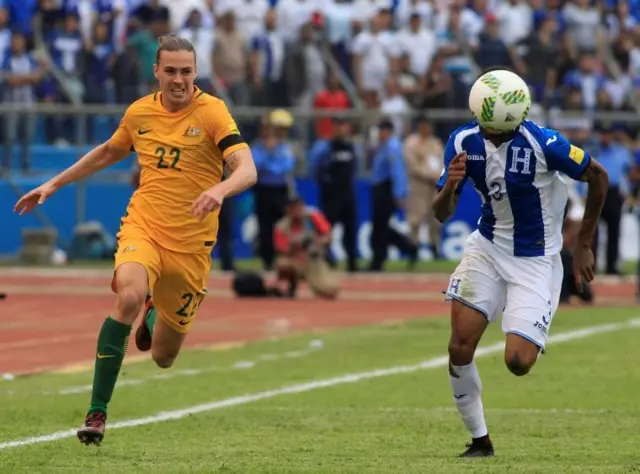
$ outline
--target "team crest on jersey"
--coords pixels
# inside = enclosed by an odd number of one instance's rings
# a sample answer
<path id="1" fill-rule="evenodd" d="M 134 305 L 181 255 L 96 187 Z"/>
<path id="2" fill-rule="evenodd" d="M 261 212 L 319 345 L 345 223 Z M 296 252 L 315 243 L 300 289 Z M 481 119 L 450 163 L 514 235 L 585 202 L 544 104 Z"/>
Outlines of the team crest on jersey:
<path id="1" fill-rule="evenodd" d="M 569 156 L 575 163 L 580 164 L 581 164 L 584 158 L 584 151 L 580 148 L 573 145 L 571 145 L 570 148 Z"/>
<path id="2" fill-rule="evenodd" d="M 185 132 L 184 135 L 186 137 L 195 137 L 200 135 L 200 129 L 195 127 L 189 126 Z"/>

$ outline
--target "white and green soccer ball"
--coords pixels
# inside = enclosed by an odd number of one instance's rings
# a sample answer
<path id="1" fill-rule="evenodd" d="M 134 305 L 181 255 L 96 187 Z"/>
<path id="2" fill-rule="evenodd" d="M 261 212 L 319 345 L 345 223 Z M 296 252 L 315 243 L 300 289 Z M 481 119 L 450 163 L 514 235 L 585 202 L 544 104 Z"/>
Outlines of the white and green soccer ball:
<path id="1" fill-rule="evenodd" d="M 507 70 L 495 70 L 486 73 L 476 80 L 471 89 L 469 96 L 469 108 L 475 119 L 483 128 L 503 132 L 513 131 L 526 119 L 530 109 L 531 103 L 530 89 L 523 79 L 516 74 Z"/>

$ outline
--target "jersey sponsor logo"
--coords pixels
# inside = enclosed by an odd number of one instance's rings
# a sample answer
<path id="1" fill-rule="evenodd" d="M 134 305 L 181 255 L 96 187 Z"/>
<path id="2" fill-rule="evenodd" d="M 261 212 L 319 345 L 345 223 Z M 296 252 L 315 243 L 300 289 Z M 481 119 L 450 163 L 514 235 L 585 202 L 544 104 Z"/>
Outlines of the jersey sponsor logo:
<path id="1" fill-rule="evenodd" d="M 148 133 L 151 132 L 151 129 L 138 128 L 138 135 L 143 135 Z"/>
<path id="2" fill-rule="evenodd" d="M 549 145 L 557 141 L 557 135 L 554 135 L 546 141 L 546 145 Z"/>
<path id="3" fill-rule="evenodd" d="M 183 136 L 186 137 L 195 137 L 200 135 L 200 129 L 195 127 L 189 126 L 186 130 Z"/>
<path id="4" fill-rule="evenodd" d="M 468 161 L 485 161 L 485 157 L 482 155 L 468 155 L 467 158 Z"/>
<path id="5" fill-rule="evenodd" d="M 580 148 L 573 145 L 571 145 L 570 148 L 569 156 L 571 160 L 575 162 L 577 164 L 581 164 L 584 158 L 584 151 Z"/>
<path id="6" fill-rule="evenodd" d="M 534 324 L 534 328 L 538 328 L 541 332 L 545 334 L 545 335 L 548 334 L 548 328 L 542 323 L 540 321 L 536 321 Z"/>

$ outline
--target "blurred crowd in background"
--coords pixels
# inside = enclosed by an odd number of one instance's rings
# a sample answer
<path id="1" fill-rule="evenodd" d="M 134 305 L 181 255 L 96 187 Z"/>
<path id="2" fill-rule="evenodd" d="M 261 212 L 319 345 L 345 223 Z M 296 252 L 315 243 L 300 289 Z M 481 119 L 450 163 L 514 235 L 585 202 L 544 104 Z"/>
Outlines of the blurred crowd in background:
<path id="1" fill-rule="evenodd" d="M 510 66 L 526 78 L 540 107 L 580 110 L 635 110 L 640 83 L 640 4 L 634 1 L 542 0 L 245 0 L 0 0 L 0 58 L 4 74 L 29 77 L 21 81 L 3 81 L 4 101 L 23 102 L 65 102 L 59 83 L 46 72 L 54 66 L 88 103 L 129 103 L 155 87 L 152 69 L 158 36 L 174 31 L 193 41 L 198 55 L 198 85 L 209 92 L 225 92 L 235 105 L 295 106 L 346 109 L 356 100 L 389 114 L 424 108 L 465 108 L 468 88 L 479 70 L 496 65 Z M 355 85 L 355 93 L 346 94 L 329 62 L 334 62 Z M 318 123 L 315 132 L 325 138 L 330 131 L 329 121 Z M 588 137 L 590 125 L 560 122 L 560 126 L 579 127 Z M 51 65 L 32 52 L 38 45 L 44 49 Z M 410 123 L 397 119 L 399 131 Z"/>
<path id="2" fill-rule="evenodd" d="M 282 215 L 292 172 L 301 170 L 318 181 L 326 196 L 350 183 L 339 174 L 367 172 L 374 186 L 373 227 L 381 230 L 398 207 L 407 211 L 411 230 L 408 240 L 390 230 L 374 234 L 372 270 L 381 267 L 387 242 L 395 244 L 412 262 L 416 254 L 417 226 L 428 221 L 432 252 L 438 257 L 438 227 L 427 205 L 442 167 L 442 148 L 449 132 L 463 120 L 430 122 L 424 117 L 414 121 L 402 115 L 423 110 L 467 108 L 467 91 L 480 70 L 498 65 L 511 67 L 528 80 L 534 100 L 530 118 L 564 132 L 573 142 L 588 149 L 608 169 L 611 187 L 603 218 L 609 226 L 606 272 L 617 273 L 618 238 L 623 205 L 634 193 L 638 177 L 636 165 L 638 126 L 629 123 L 597 122 L 583 111 L 636 111 L 640 97 L 640 5 L 637 1 L 591 0 L 37 0 L 0 0 L 0 53 L 2 101 L 27 107 L 35 102 L 68 103 L 73 95 L 88 104 L 129 103 L 156 87 L 152 71 L 159 36 L 174 31 L 194 42 L 197 54 L 199 88 L 229 99 L 229 106 L 263 106 L 278 110 L 258 122 L 241 126 L 251 143 L 260 174 L 256 192 L 261 227 L 270 228 Z M 347 111 L 358 104 L 389 118 L 363 127 L 361 123 L 319 117 L 301 131 L 285 108 Z M 51 116 L 45 124 L 47 143 L 64 146 L 75 141 L 71 119 Z M 343 192 L 345 202 L 326 199 L 323 205 L 332 222 L 353 220 L 351 198 Z M 5 116 L 5 143 L 19 136 L 28 144 L 35 125 L 26 118 L 22 123 Z M 272 230 L 261 235 L 262 248 L 272 248 Z M 274 258 L 270 250 L 264 250 L 265 267 L 271 267 Z M 345 242 L 353 240 L 353 230 L 347 228 Z M 302 134 L 305 138 L 303 147 L 295 139 Z M 345 243 L 347 251 L 355 244 Z"/>

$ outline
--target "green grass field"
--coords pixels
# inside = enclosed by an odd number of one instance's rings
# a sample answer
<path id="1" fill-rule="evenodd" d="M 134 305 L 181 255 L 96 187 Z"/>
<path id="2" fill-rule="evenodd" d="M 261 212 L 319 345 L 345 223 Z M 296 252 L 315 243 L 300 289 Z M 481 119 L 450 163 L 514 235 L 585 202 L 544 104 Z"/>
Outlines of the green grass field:
<path id="1" fill-rule="evenodd" d="M 639 472 L 640 415 L 639 390 L 640 329 L 627 322 L 635 316 L 633 309 L 560 310 L 553 322 L 552 336 L 557 339 L 574 330 L 599 326 L 589 332 L 571 333 L 574 340 L 549 342 L 548 351 L 528 377 L 517 378 L 507 373 L 498 347 L 478 359 L 488 423 L 496 448 L 495 458 L 463 460 L 455 458 L 469 439 L 454 409 L 445 365 L 449 323 L 446 318 L 416 320 L 399 324 L 372 326 L 288 337 L 221 351 L 191 351 L 183 353 L 174 368 L 164 372 L 149 362 L 126 365 L 110 408 L 110 425 L 101 448 L 81 446 L 72 432 L 81 422 L 88 403 L 91 374 L 41 375 L 0 382 L 0 473 L 64 472 L 267 473 L 620 473 Z M 57 440 L 9 447 L 6 442 L 55 433 Z M 503 340 L 499 325 L 493 325 L 481 345 L 489 346 Z M 388 372 L 370 372 L 390 368 Z"/>

